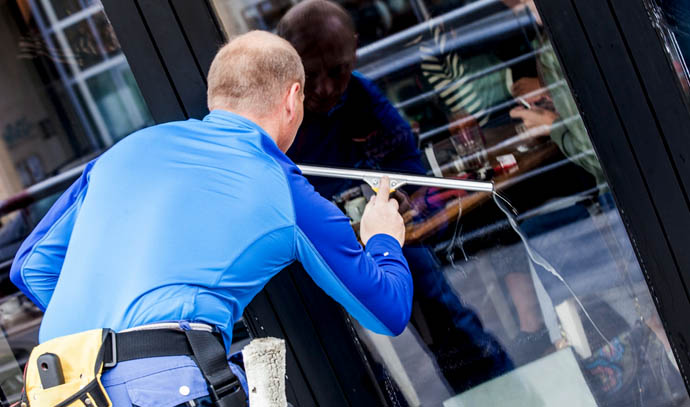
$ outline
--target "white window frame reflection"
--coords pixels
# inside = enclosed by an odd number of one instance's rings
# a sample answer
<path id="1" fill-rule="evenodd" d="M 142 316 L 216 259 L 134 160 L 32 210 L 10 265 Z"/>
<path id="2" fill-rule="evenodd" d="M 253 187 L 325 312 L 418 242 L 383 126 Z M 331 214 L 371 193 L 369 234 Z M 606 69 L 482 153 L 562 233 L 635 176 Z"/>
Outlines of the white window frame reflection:
<path id="1" fill-rule="evenodd" d="M 102 4 L 98 2 L 62 19 L 58 18 L 55 9 L 49 0 L 29 0 L 32 12 L 42 36 L 55 60 L 61 55 L 69 68 L 69 73 L 62 64 L 56 62 L 55 66 L 75 109 L 81 123 L 87 135 L 92 149 L 97 150 L 112 145 L 115 141 L 95 98 L 86 81 L 104 72 L 113 71 L 112 79 L 119 88 L 128 87 L 121 75 L 115 71 L 128 66 L 126 58 L 121 51 L 115 55 L 109 56 L 92 19 L 100 13 L 104 12 Z M 101 57 L 102 61 L 85 69 L 81 69 L 71 45 L 65 34 L 65 30 L 81 22 L 87 23 L 96 41 L 96 46 Z M 132 118 L 133 123 L 140 123 L 145 122 L 141 112 L 137 110 L 135 100 L 125 100 L 126 116 Z M 44 11 L 47 21 L 43 17 L 39 11 L 39 6 Z M 81 100 L 73 90 L 78 89 Z M 53 35 L 57 42 L 58 48 L 53 39 Z M 128 93 L 128 99 L 132 99 Z"/>

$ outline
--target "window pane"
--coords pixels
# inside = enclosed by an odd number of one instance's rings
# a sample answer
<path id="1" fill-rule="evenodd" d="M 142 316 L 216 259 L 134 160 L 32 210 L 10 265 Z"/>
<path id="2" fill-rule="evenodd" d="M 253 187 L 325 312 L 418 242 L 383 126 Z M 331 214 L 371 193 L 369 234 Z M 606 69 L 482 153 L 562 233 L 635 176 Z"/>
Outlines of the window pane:
<path id="1" fill-rule="evenodd" d="M 432 188 L 403 188 L 398 194 L 407 228 L 405 252 L 415 283 L 413 318 L 404 333 L 394 338 L 373 334 L 353 321 L 379 383 L 394 405 L 436 406 L 501 405 L 657 406 L 690 404 L 666 336 L 615 203 L 548 36 L 532 1 L 385 0 L 373 2 L 342 2 L 358 30 L 356 60 L 348 59 L 354 43 L 344 25 L 326 24 L 318 18 L 305 19 L 309 24 L 290 23 L 294 38 L 288 37 L 301 55 L 307 72 L 305 118 L 288 155 L 297 163 L 412 173 L 430 176 L 495 182 L 499 195 Z M 274 2 L 241 7 L 238 2 L 215 0 L 215 7 L 229 34 L 238 34 L 254 28 L 274 30 L 288 4 Z M 350 216 L 355 230 L 371 189 L 362 183 L 324 178 L 311 178 L 314 188 Z"/>
<path id="2" fill-rule="evenodd" d="M 124 69 L 112 69 L 90 78 L 86 81 L 88 88 L 94 99 L 109 131 L 113 138 L 117 140 L 143 127 L 153 124 L 149 116 L 141 113 L 146 111 L 143 98 L 135 84 L 131 72 L 125 65 Z"/>
<path id="3" fill-rule="evenodd" d="M 0 2 L 0 58 L 3 63 L 0 71 L 0 205 L 25 188 L 93 158 L 119 138 L 152 122 L 120 47 L 98 1 L 13 1 Z M 9 265 L 20 243 L 45 213 L 57 196 L 38 201 L 20 211 L 0 214 L 0 298 L 0 358 L 3 364 L 0 376 L 0 402 L 15 401 L 21 388 L 21 371 L 31 348 L 36 344 L 40 313 L 26 298 L 19 294 L 8 279 Z"/>

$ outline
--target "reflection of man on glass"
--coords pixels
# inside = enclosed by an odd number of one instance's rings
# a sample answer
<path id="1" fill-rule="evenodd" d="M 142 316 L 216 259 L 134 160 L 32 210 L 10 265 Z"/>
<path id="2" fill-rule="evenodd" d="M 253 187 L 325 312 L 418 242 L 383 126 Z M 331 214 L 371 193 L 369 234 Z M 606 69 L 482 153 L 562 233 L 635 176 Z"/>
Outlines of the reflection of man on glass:
<path id="1" fill-rule="evenodd" d="M 277 32 L 295 46 L 302 58 L 307 79 L 305 93 L 305 117 L 294 144 L 288 153 L 293 160 L 306 163 L 311 162 L 326 165 L 379 169 L 424 174 L 416 139 L 409 126 L 371 81 L 356 72 L 351 72 L 354 68 L 357 41 L 352 22 L 346 11 L 333 3 L 322 1 L 310 1 L 293 8 L 280 22 Z M 317 179 L 314 187 L 329 199 L 347 185 L 326 179 Z"/>
<path id="2" fill-rule="evenodd" d="M 427 173 L 421 162 L 416 138 L 410 127 L 372 82 L 353 70 L 356 56 L 357 37 L 350 17 L 344 9 L 334 3 L 322 0 L 308 0 L 292 8 L 278 24 L 278 33 L 292 43 L 302 58 L 306 73 L 305 94 L 305 116 L 295 141 L 288 154 L 295 162 L 343 167 L 386 170 L 420 174 Z M 405 245 L 404 252 L 413 273 L 416 300 L 422 311 L 432 342 L 430 346 L 444 375 L 455 391 L 461 391 L 512 369 L 512 363 L 494 338 L 486 333 L 475 313 L 464 307 L 446 281 L 436 258 L 428 248 Z M 322 178 L 310 180 L 318 191 L 328 199 L 354 185 L 348 181 Z"/>

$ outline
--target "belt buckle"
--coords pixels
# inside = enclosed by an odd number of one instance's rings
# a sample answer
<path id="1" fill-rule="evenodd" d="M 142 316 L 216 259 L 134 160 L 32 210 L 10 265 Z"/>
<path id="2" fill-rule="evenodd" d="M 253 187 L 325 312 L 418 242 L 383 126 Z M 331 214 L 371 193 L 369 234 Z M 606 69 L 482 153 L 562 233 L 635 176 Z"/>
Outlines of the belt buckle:
<path id="1" fill-rule="evenodd" d="M 235 407 L 244 406 L 246 402 L 246 398 L 241 384 L 238 378 L 234 377 L 232 380 L 225 384 L 216 387 L 209 384 L 209 394 L 211 398 L 218 406 L 225 407 Z"/>
<path id="2" fill-rule="evenodd" d="M 111 339 L 111 349 L 112 347 L 111 356 L 111 361 L 107 362 L 104 362 L 103 368 L 111 368 L 117 365 L 117 350 L 116 333 L 111 330 L 107 333 L 110 335 Z"/>

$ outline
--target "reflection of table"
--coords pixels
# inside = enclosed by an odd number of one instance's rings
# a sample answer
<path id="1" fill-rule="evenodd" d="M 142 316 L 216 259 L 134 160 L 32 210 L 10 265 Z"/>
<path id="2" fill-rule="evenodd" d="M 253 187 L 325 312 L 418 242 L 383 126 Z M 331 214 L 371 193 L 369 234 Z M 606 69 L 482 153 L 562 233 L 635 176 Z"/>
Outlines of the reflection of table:
<path id="1" fill-rule="evenodd" d="M 491 193 L 477 192 L 449 201 L 444 208 L 428 218 L 420 222 L 406 224 L 406 243 L 416 243 L 432 235 L 438 230 L 449 223 L 455 221 L 459 214 L 465 214 L 487 201 L 492 199 Z M 547 142 L 522 154 L 514 152 L 518 165 L 518 170 L 508 174 L 502 174 L 494 179 L 497 191 L 513 184 L 522 177 L 537 169 L 550 158 L 558 153 L 558 148 L 553 142 Z"/>

